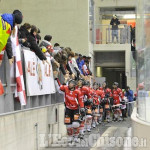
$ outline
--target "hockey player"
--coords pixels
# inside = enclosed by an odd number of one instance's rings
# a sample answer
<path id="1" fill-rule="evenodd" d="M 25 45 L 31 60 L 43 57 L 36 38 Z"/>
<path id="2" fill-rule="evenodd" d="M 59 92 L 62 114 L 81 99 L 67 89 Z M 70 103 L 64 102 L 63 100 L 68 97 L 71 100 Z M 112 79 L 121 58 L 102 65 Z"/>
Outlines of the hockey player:
<path id="1" fill-rule="evenodd" d="M 93 83 L 93 89 L 90 91 L 92 91 L 93 105 L 92 110 L 93 108 L 93 120 L 92 127 L 95 128 L 97 124 L 98 126 L 99 123 L 98 122 L 99 116 L 100 118 L 99 110 L 100 100 L 104 98 L 105 96 L 104 92 L 101 90 L 99 90 L 99 87 L 97 83 L 95 83 L 97 82 Z"/>
<path id="2" fill-rule="evenodd" d="M 80 112 L 81 114 L 86 111 L 84 109 L 84 104 L 82 98 L 82 94 L 80 90 L 76 89 L 75 90 L 76 82 L 74 80 L 70 80 L 68 83 L 68 86 L 66 85 L 65 84 L 67 82 L 67 78 L 65 78 L 65 79 L 64 85 L 61 85 L 59 89 L 65 93 L 65 117 L 64 121 L 66 125 L 67 129 L 67 133 L 69 137 L 68 142 L 70 143 L 74 142 L 78 142 L 79 130 L 80 125 L 79 120 Z"/>
<path id="3" fill-rule="evenodd" d="M 84 131 L 86 131 L 91 132 L 92 118 L 93 118 L 92 113 L 92 107 L 93 101 L 91 96 L 92 96 L 90 85 L 90 82 L 89 81 L 85 81 L 85 85 L 88 89 L 89 90 L 88 97 L 86 95 L 84 98 L 84 103 L 86 112 L 85 123 Z"/>
<path id="4" fill-rule="evenodd" d="M 102 105 L 105 112 L 104 113 L 104 120 L 106 117 L 106 121 L 109 122 L 110 122 L 110 103 L 112 95 L 111 89 L 107 88 L 107 86 L 106 82 L 103 82 L 102 87 L 99 88 L 105 93 L 105 97 L 102 103 L 100 104 Z"/>
<path id="5" fill-rule="evenodd" d="M 90 99 L 90 89 L 88 87 L 84 86 L 84 82 L 86 82 L 84 80 L 80 78 L 77 83 L 77 89 L 81 91 L 83 102 L 91 100 Z M 83 139 L 84 134 L 85 120 L 85 116 L 84 119 L 83 118 L 80 124 L 80 138 Z"/>
<path id="6" fill-rule="evenodd" d="M 108 88 L 106 82 L 103 82 L 102 87 L 98 88 L 101 90 L 105 93 L 105 96 L 110 97 L 112 97 L 112 93 L 110 88 Z"/>
<path id="7" fill-rule="evenodd" d="M 115 122 L 117 119 L 117 117 L 119 121 L 122 121 L 122 113 L 120 107 L 120 102 L 121 102 L 123 98 L 123 94 L 121 89 L 119 88 L 118 87 L 119 84 L 116 82 L 113 83 L 113 88 L 114 88 L 112 93 L 113 95 L 114 105 L 119 105 L 117 106 L 116 107 L 116 108 L 114 112 Z"/>

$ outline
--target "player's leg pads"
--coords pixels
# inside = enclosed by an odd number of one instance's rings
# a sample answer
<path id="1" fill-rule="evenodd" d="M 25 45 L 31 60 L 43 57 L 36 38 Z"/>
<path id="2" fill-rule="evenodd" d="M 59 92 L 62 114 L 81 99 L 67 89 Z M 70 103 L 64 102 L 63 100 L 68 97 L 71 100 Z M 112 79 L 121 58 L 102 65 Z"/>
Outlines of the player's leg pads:
<path id="1" fill-rule="evenodd" d="M 79 122 L 73 122 L 72 125 L 73 128 L 78 128 L 80 126 Z"/>
<path id="2" fill-rule="evenodd" d="M 80 125 L 79 122 L 73 122 L 72 124 L 73 130 L 73 134 L 74 136 L 78 136 L 79 134 L 79 129 Z"/>
<path id="3" fill-rule="evenodd" d="M 68 136 L 72 136 L 73 135 L 73 131 L 72 124 L 70 125 L 66 125 L 67 131 Z"/>

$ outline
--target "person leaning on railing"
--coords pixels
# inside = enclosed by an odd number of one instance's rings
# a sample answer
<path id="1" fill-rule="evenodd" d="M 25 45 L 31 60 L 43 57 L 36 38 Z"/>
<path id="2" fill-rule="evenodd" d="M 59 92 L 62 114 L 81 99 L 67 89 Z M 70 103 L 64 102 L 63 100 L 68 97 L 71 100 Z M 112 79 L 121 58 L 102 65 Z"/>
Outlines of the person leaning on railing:
<path id="1" fill-rule="evenodd" d="M 120 22 L 116 15 L 113 15 L 113 18 L 111 20 L 110 25 L 112 25 L 112 42 L 114 42 L 114 38 L 116 35 L 117 42 L 118 44 L 118 26 L 120 23 Z"/>
<path id="2" fill-rule="evenodd" d="M 53 57 L 53 51 L 54 51 L 51 42 L 50 44 L 52 37 L 51 35 L 47 35 L 43 38 L 45 39 L 40 43 L 39 47 L 41 48 L 42 52 L 46 54 L 46 56 L 50 57 L 51 62 L 56 64 L 57 68 L 61 67 L 60 66 L 60 65 Z"/>
<path id="3" fill-rule="evenodd" d="M 0 17 L 0 65 L 2 62 L 3 56 L 5 49 L 7 53 L 7 55 L 9 59 L 10 64 L 14 63 L 13 62 L 13 56 L 11 46 L 11 41 L 9 37 L 10 37 L 11 33 L 12 31 L 13 33 L 14 26 L 18 24 L 21 24 L 22 22 L 23 17 L 21 12 L 18 10 L 14 10 L 13 14 L 2 14 Z"/>
<path id="4" fill-rule="evenodd" d="M 28 23 L 26 23 L 20 27 L 18 35 L 19 39 L 19 43 L 23 46 L 28 47 L 30 48 L 31 46 L 29 42 L 27 40 L 28 35 L 29 36 L 31 29 L 31 25 Z"/>
<path id="5" fill-rule="evenodd" d="M 32 26 L 30 34 L 27 36 L 27 41 L 29 42 L 31 46 L 30 47 L 31 50 L 33 50 L 40 60 L 43 61 L 44 64 L 46 60 L 47 64 L 48 62 L 46 56 L 43 54 L 41 50 L 36 41 L 36 36 L 38 31 L 36 27 L 37 26 Z"/>

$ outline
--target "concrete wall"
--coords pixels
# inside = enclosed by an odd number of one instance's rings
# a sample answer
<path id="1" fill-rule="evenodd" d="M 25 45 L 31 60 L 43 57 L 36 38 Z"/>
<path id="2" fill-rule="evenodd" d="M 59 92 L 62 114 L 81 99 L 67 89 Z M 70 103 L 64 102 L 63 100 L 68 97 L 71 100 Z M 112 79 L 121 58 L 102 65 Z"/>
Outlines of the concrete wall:
<path id="1" fill-rule="evenodd" d="M 37 147 L 36 140 L 38 140 L 38 146 L 39 150 L 43 147 L 49 147 L 53 141 L 51 138 L 48 138 L 48 134 L 58 134 L 58 133 L 65 137 L 66 133 L 66 128 L 64 124 L 64 104 L 57 104 L 53 105 L 41 108 L 33 109 L 26 111 L 20 111 L 15 113 L 3 115 L 0 116 L 0 149 L 3 150 L 37 150 Z M 47 144 L 46 142 L 44 143 L 43 141 L 43 137 L 45 137 L 45 141 L 47 141 Z M 56 108 L 57 110 L 57 115 L 56 112 Z"/>
<path id="2" fill-rule="evenodd" d="M 22 11 L 24 17 L 24 21 L 22 22 L 28 22 L 35 25 L 40 28 L 42 37 L 47 34 L 51 34 L 53 37 L 52 43 L 53 43 L 57 42 L 61 44 L 61 46 L 67 47 L 67 46 L 71 47 L 74 51 L 79 52 L 83 54 L 87 54 L 88 50 L 89 34 L 89 21 L 89 5 L 88 0 L 11 0 L 0 0 L 0 13 L 11 13 L 14 9 L 18 9 Z"/>

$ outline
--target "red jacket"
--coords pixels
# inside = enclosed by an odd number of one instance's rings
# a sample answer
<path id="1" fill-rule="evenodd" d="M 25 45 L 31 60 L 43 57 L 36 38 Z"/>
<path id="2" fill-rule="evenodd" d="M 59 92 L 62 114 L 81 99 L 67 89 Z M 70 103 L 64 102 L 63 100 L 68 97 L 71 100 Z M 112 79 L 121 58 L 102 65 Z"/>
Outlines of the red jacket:
<path id="1" fill-rule="evenodd" d="M 80 88 L 78 87 L 76 88 L 79 90 L 80 90 L 84 98 L 85 94 L 89 100 L 91 97 L 90 92 L 90 88 L 85 86 L 84 86 Z"/>
<path id="2" fill-rule="evenodd" d="M 93 101 L 94 105 L 99 105 L 100 104 L 99 97 L 101 97 L 101 99 L 105 97 L 105 95 L 103 91 L 101 90 L 96 90 L 92 89 L 91 92 L 92 93 Z"/>
<path id="3" fill-rule="evenodd" d="M 115 89 L 113 89 L 113 93 L 111 94 L 113 94 L 114 104 L 120 104 L 120 98 L 123 99 L 123 94 L 121 89 L 119 88 Z"/>
<path id="4" fill-rule="evenodd" d="M 103 91 L 105 94 L 105 95 L 109 94 L 110 97 L 112 97 L 112 93 L 110 88 L 105 88 L 107 89 L 100 87 L 99 89 Z"/>
<path id="5" fill-rule="evenodd" d="M 61 91 L 65 92 L 65 101 L 66 107 L 72 110 L 75 110 L 79 108 L 79 106 L 82 108 L 84 108 L 83 97 L 83 96 L 80 90 L 76 89 L 73 91 L 69 90 L 68 86 L 64 85 L 61 85 L 60 88 Z"/>

